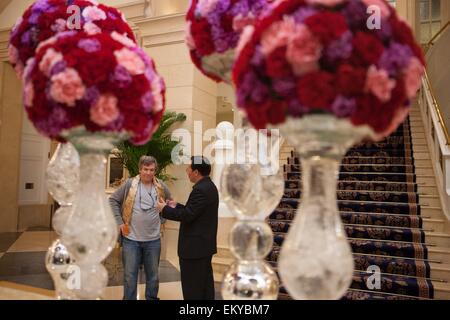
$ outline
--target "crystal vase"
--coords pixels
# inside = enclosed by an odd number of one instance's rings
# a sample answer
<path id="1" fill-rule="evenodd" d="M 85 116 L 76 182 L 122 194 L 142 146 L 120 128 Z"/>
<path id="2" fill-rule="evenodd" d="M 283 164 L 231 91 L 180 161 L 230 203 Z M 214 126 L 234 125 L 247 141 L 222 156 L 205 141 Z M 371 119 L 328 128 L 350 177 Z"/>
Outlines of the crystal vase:
<path id="1" fill-rule="evenodd" d="M 233 164 L 226 166 L 222 174 L 221 183 L 221 193 L 226 203 L 238 219 L 230 233 L 230 249 L 237 260 L 228 268 L 223 278 L 221 292 L 224 299 L 231 300 L 251 299 L 256 300 L 275 300 L 278 295 L 279 281 L 277 275 L 264 260 L 271 250 L 273 242 L 273 233 L 264 220 L 278 204 L 283 193 L 284 183 L 280 172 L 266 175 L 261 175 L 262 168 L 259 164 Z"/>
<path id="2" fill-rule="evenodd" d="M 347 150 L 353 145 L 364 138 L 372 135 L 372 130 L 367 127 L 355 127 L 347 121 L 327 115 L 312 115 L 299 119 L 291 119 L 279 127 L 282 134 L 296 150 L 300 156 L 302 184 L 301 199 L 293 223 L 290 227 L 288 234 L 282 245 L 278 263 L 279 271 L 282 281 L 289 294 L 296 299 L 312 300 L 338 299 L 344 295 L 351 283 L 354 265 L 352 253 L 341 220 L 337 204 L 336 189 L 340 163 Z"/>
<path id="3" fill-rule="evenodd" d="M 75 293 L 83 293 L 77 297 L 85 300 L 99 298 L 99 294 L 106 285 L 107 273 L 101 265 L 102 261 L 108 256 L 115 246 L 118 235 L 118 229 L 105 193 L 106 156 L 114 146 L 117 140 L 109 136 L 80 134 L 70 136 L 70 140 L 80 155 L 80 177 L 79 188 L 73 206 L 73 211 L 66 223 L 63 230 L 61 240 L 66 246 L 80 271 L 80 287 L 75 289 Z M 103 270 L 95 275 L 95 270 Z"/>
<path id="4" fill-rule="evenodd" d="M 78 153 L 74 147 L 70 142 L 65 143 L 59 143 L 47 167 L 46 174 L 46 179 L 48 191 L 60 206 L 54 215 L 52 221 L 53 229 L 60 235 L 64 226 L 64 225 L 72 212 L 72 205 L 75 197 L 75 193 L 78 187 L 80 161 Z"/>

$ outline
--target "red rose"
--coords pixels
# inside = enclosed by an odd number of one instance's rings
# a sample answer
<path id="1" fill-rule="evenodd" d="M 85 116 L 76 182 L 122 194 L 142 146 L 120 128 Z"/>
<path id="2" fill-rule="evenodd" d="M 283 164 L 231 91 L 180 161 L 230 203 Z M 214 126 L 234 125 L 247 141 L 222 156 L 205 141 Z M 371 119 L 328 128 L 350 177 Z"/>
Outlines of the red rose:
<path id="1" fill-rule="evenodd" d="M 376 64 L 380 58 L 384 50 L 383 44 L 376 36 L 362 32 L 357 32 L 353 39 L 354 53 L 351 59 L 362 62 L 366 65 Z"/>
<path id="2" fill-rule="evenodd" d="M 206 19 L 202 18 L 197 20 L 193 20 L 191 26 L 191 33 L 198 51 L 202 55 L 208 55 L 214 52 L 215 50 L 214 44 L 211 37 L 210 32 L 210 25 Z"/>
<path id="3" fill-rule="evenodd" d="M 370 94 L 366 94 L 357 98 L 357 108 L 353 113 L 351 118 L 351 122 L 355 125 L 362 125 L 367 124 L 373 128 L 377 132 L 382 131 L 384 126 L 378 124 L 378 119 L 382 111 L 382 104 L 379 99 L 374 96 Z"/>
<path id="4" fill-rule="evenodd" d="M 402 81 L 398 81 L 396 86 L 393 90 L 392 95 L 392 99 L 383 105 L 379 99 L 371 94 L 367 94 L 359 97 L 357 100 L 357 109 L 352 115 L 351 120 L 353 124 L 358 125 L 367 124 L 372 127 L 375 132 L 379 133 L 385 131 L 390 125 L 396 111 L 404 106 L 407 100 L 404 85 Z"/>
<path id="5" fill-rule="evenodd" d="M 287 109 L 288 109 L 286 101 L 279 101 L 278 103 L 274 102 L 272 104 L 268 109 L 267 111 L 267 115 L 270 123 L 275 125 L 277 124 L 284 123 L 286 118 Z"/>
<path id="6" fill-rule="evenodd" d="M 281 77 L 288 76 L 292 73 L 290 64 L 287 62 L 286 55 L 287 47 L 279 47 L 272 52 L 266 59 L 266 72 L 269 76 L 274 77 Z"/>
<path id="7" fill-rule="evenodd" d="M 191 21 L 195 19 L 195 9 L 197 5 L 198 1 L 199 0 L 192 0 L 191 5 L 187 13 L 186 17 L 186 21 Z"/>
<path id="8" fill-rule="evenodd" d="M 234 17 L 230 14 L 228 14 L 221 17 L 221 25 L 224 30 L 225 33 L 230 33 L 234 31 L 233 26 L 233 21 Z"/>
<path id="9" fill-rule="evenodd" d="M 267 115 L 267 111 L 270 107 L 271 105 L 270 100 L 267 100 L 261 104 L 256 104 L 250 103 L 252 104 L 247 105 L 246 110 L 247 116 L 249 121 L 253 126 L 256 129 L 262 129 L 266 128 L 267 124 L 269 121 Z"/>
<path id="10" fill-rule="evenodd" d="M 144 117 L 141 112 L 129 111 L 125 113 L 124 112 L 125 119 L 124 124 L 124 128 L 133 132 L 139 133 L 144 131 L 146 128 L 148 124 L 150 119 L 148 117 Z"/>
<path id="11" fill-rule="evenodd" d="M 313 15 L 307 18 L 304 23 L 308 26 L 312 33 L 319 37 L 325 45 L 332 41 L 340 38 L 342 34 L 348 30 L 348 26 L 345 18 L 342 14 L 325 11 Z"/>
<path id="12" fill-rule="evenodd" d="M 249 41 L 243 48 L 240 53 L 237 57 L 234 64 L 232 71 L 233 80 L 236 84 L 241 82 L 240 81 L 241 77 L 247 73 L 250 66 L 250 62 L 255 52 L 255 47 L 253 42 Z"/>
<path id="13" fill-rule="evenodd" d="M 300 79 L 297 84 L 297 93 L 301 104 L 310 108 L 313 108 L 329 110 L 337 94 L 335 82 L 335 77 L 330 73 L 323 71 L 318 71 L 306 75 L 301 78 Z"/>
<path id="14" fill-rule="evenodd" d="M 354 67 L 349 64 L 344 64 L 339 67 L 337 74 L 337 90 L 344 95 L 351 96 L 361 94 L 364 90 L 366 78 L 366 71 L 364 68 L 360 68 Z"/>

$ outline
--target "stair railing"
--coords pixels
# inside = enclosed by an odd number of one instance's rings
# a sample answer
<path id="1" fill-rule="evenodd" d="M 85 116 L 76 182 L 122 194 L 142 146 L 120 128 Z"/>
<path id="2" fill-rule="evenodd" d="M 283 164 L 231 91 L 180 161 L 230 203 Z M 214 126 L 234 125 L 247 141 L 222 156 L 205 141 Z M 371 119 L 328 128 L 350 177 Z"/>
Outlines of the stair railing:
<path id="1" fill-rule="evenodd" d="M 422 85 L 418 100 L 425 131 L 425 135 L 435 175 L 437 187 L 440 198 L 443 211 L 448 220 L 450 220 L 450 135 L 445 120 L 446 115 L 443 111 L 443 107 L 439 104 L 428 72 L 426 72 L 422 80 Z M 441 41 L 446 39 L 450 36 L 449 23 L 432 39 L 429 44 L 427 52 L 427 59 L 431 59 L 434 50 L 439 49 L 437 44 Z M 448 70 L 446 64 L 443 68 Z"/>

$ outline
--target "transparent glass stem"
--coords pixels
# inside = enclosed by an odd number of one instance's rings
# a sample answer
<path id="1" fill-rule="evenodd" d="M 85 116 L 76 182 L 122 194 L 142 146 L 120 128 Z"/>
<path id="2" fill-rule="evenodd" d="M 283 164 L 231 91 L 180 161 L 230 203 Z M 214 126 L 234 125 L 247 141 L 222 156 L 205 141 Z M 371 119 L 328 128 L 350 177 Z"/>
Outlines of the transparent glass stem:
<path id="1" fill-rule="evenodd" d="M 104 185 L 104 177 L 106 162 L 105 156 L 103 152 L 92 153 L 86 152 L 80 153 L 80 187 L 75 200 L 73 211 L 64 228 L 62 238 L 64 244 L 68 247 L 69 251 L 78 263 L 83 264 L 85 261 L 89 263 L 99 263 L 109 255 L 117 239 L 117 227 L 110 207 L 105 194 Z"/>
<path id="2" fill-rule="evenodd" d="M 309 154 L 301 158 L 302 174 L 302 184 L 301 201 L 295 218 L 282 247 L 279 260 L 280 275 L 287 290 L 295 299 L 338 299 L 345 293 L 351 283 L 353 271 L 353 257 L 341 222 L 337 205 L 336 192 L 337 178 L 339 166 L 339 156 L 313 155 Z"/>

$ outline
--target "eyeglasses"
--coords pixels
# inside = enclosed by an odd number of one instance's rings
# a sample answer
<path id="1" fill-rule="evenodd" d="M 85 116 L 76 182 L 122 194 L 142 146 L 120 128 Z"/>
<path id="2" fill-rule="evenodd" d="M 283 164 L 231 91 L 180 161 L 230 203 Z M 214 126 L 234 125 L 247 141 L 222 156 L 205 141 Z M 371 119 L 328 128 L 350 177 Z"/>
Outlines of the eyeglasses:
<path id="1" fill-rule="evenodd" d="M 146 205 L 143 206 L 141 194 L 141 191 L 142 187 L 140 181 L 139 184 L 138 192 L 139 198 L 139 205 L 141 210 L 145 212 L 150 210 L 156 208 L 156 205 L 158 196 L 156 194 L 156 197 L 154 198 L 151 191 L 149 192 L 147 192 L 150 197 L 152 201 L 152 205 L 150 207 L 146 207 Z M 153 186 L 152 189 L 153 191 Z"/>

